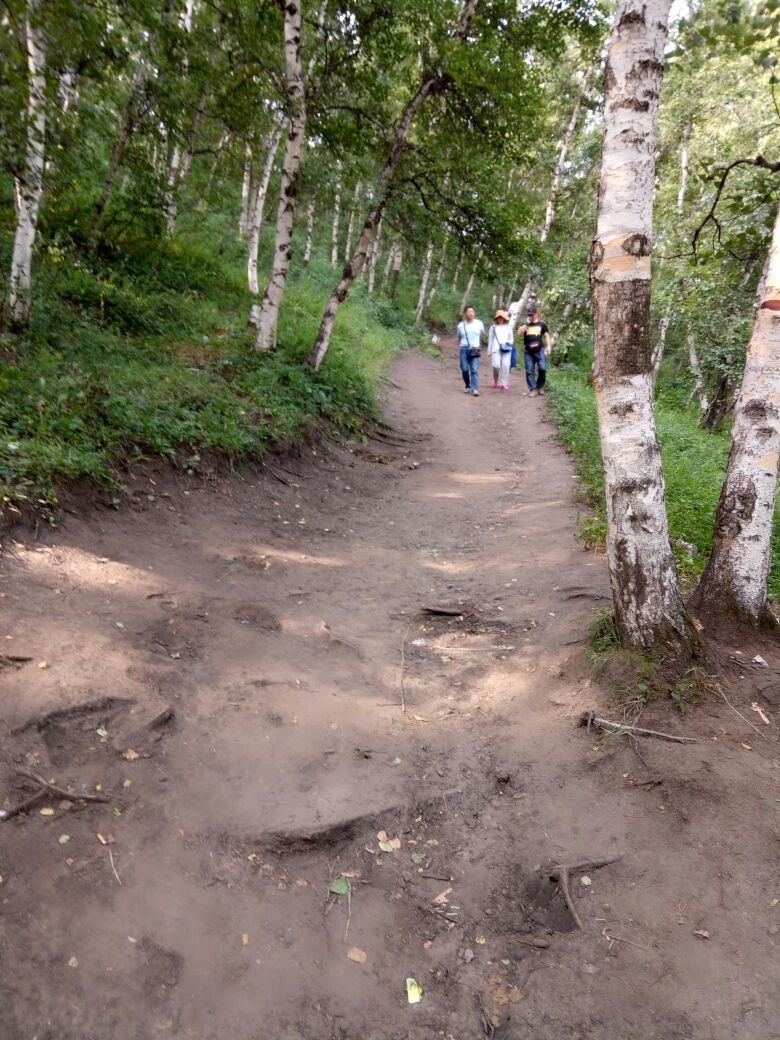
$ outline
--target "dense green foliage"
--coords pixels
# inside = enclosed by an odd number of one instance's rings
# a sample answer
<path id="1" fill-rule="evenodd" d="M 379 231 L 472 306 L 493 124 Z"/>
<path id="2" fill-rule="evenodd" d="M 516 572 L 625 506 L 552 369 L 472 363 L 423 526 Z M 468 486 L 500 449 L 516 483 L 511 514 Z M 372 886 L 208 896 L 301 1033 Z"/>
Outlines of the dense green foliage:
<path id="1" fill-rule="evenodd" d="M 681 574 L 692 582 L 701 572 L 711 546 L 714 517 L 729 451 L 729 435 L 726 429 L 710 434 L 699 427 L 695 413 L 675 402 L 673 395 L 671 400 L 660 399 L 657 408 L 658 433 L 665 477 L 670 534 Z M 554 371 L 548 399 L 559 426 L 561 440 L 575 458 L 585 501 L 593 511 L 580 517 L 581 534 L 591 545 L 603 544 L 606 524 L 600 447 L 594 393 L 585 372 L 571 363 Z M 773 564 L 769 584 L 771 595 L 780 596 L 780 511 L 779 507 L 776 514 Z"/>
<path id="2" fill-rule="evenodd" d="M 394 307 L 367 298 L 361 286 L 344 307 L 328 362 L 317 376 L 301 364 L 331 285 L 332 269 L 319 258 L 293 279 L 277 352 L 256 354 L 243 315 L 242 250 L 236 245 L 215 259 L 208 231 L 158 245 L 151 257 L 148 243 L 139 244 L 137 253 L 126 247 L 120 265 L 82 258 L 78 265 L 56 253 L 46 259 L 46 292 L 25 335 L 5 339 L 5 362 L 0 370 L 0 490 L 7 510 L 33 505 L 53 519 L 57 484 L 87 477 L 120 495 L 119 467 L 150 454 L 160 454 L 186 469 L 196 469 L 202 452 L 214 452 L 235 462 L 261 457 L 271 442 L 295 436 L 324 421 L 353 434 L 375 413 L 379 374 L 396 351 L 416 340 L 411 323 Z"/>

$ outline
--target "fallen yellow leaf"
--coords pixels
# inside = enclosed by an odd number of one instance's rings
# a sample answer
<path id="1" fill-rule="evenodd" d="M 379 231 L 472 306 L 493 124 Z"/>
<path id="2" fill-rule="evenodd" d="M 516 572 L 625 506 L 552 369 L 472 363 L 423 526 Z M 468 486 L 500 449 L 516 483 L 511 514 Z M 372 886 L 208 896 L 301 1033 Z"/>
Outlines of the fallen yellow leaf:
<path id="1" fill-rule="evenodd" d="M 73 956 L 68 960 L 68 965 L 72 968 L 77 968 L 79 963 L 77 957 Z"/>
<path id="2" fill-rule="evenodd" d="M 241 939 L 242 937 L 242 945 L 246 947 L 249 943 L 249 934 L 247 933 L 243 933 Z"/>
<path id="3" fill-rule="evenodd" d="M 132 749 L 133 748 L 129 748 L 122 753 L 123 758 L 128 761 L 135 761 L 140 757 L 139 753 Z"/>
<path id="4" fill-rule="evenodd" d="M 40 810 L 40 815 L 47 817 L 54 816 L 54 809 L 50 807 L 45 807 Z"/>
<path id="5" fill-rule="evenodd" d="M 367 955 L 362 949 L 353 946 L 347 953 L 347 957 L 354 962 L 361 964 L 366 963 Z"/>
<path id="6" fill-rule="evenodd" d="M 486 938 L 483 936 L 476 936 L 475 938 L 475 942 L 480 945 L 484 945 L 486 942 Z"/>

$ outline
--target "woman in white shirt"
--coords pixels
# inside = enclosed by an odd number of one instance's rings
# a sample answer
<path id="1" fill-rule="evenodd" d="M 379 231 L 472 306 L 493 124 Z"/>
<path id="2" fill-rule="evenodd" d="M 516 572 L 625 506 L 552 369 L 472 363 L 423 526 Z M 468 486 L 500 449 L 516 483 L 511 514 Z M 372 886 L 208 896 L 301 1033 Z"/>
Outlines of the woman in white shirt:
<path id="1" fill-rule="evenodd" d="M 499 309 L 494 316 L 494 323 L 490 327 L 488 335 L 488 351 L 491 362 L 493 374 L 493 388 L 504 392 L 509 389 L 508 381 L 511 364 L 513 341 L 513 332 L 507 312 Z"/>

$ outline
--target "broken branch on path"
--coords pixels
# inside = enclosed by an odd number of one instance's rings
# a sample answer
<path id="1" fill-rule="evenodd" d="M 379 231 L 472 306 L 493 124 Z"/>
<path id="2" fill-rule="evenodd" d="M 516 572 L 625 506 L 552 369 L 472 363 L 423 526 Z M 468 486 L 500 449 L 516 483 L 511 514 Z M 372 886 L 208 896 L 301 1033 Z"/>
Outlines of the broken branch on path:
<path id="1" fill-rule="evenodd" d="M 7 820 L 26 811 L 34 805 L 48 796 L 55 795 L 67 800 L 105 803 L 109 801 L 107 797 L 99 794 L 81 793 L 62 787 L 48 781 L 40 774 L 17 767 L 15 771 L 17 775 L 29 781 L 39 785 L 39 791 L 15 807 L 8 810 L 0 810 L 0 819 Z"/>
<path id="2" fill-rule="evenodd" d="M 559 884 L 567 906 L 578 929 L 583 929 L 582 923 L 573 902 L 569 885 L 570 873 L 587 869 L 595 870 L 621 860 L 622 857 L 614 857 L 608 859 L 585 861 L 569 864 L 559 864 L 553 867 L 549 875 L 551 879 Z"/>
<path id="3" fill-rule="evenodd" d="M 591 711 L 582 713 L 579 722 L 579 726 L 586 726 L 589 732 L 591 728 L 611 730 L 620 735 L 627 735 L 634 734 L 640 736 L 651 737 L 677 743 L 693 743 L 697 742 L 696 738 L 678 736 L 623 723 L 616 722 L 601 718 Z"/>

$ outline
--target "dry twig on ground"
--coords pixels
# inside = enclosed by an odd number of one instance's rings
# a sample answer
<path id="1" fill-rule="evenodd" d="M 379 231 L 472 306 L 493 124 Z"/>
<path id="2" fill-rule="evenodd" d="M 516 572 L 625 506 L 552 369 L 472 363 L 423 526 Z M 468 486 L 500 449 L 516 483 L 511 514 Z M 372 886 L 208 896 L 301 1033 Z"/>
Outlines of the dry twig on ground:
<path id="1" fill-rule="evenodd" d="M 550 878 L 558 883 L 561 889 L 564 899 L 578 929 L 584 928 L 573 902 L 569 885 L 570 873 L 587 869 L 598 869 L 618 861 L 622 857 L 613 857 L 607 859 L 583 861 L 570 864 L 559 864 L 553 867 L 550 873 Z"/>

